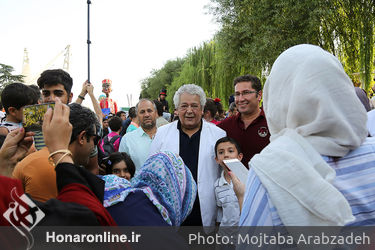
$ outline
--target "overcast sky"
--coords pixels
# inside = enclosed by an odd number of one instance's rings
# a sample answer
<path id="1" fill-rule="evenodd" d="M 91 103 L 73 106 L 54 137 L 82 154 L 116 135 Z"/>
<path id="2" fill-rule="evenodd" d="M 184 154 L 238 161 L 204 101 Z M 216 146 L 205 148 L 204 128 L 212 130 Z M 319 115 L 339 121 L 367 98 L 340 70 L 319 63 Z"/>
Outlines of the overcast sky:
<path id="1" fill-rule="evenodd" d="M 113 89 L 112 98 L 116 100 L 121 107 L 128 106 L 126 94 L 132 94 L 134 106 L 139 98 L 141 80 L 149 76 L 151 70 L 161 68 L 167 60 L 185 56 L 188 49 L 210 40 L 218 29 L 218 25 L 214 22 L 212 17 L 204 6 L 208 4 L 210 0 L 138 0 L 134 1 L 120 0 L 93 0 L 90 6 L 91 24 L 91 81 L 94 85 L 96 97 L 101 94 L 101 80 L 107 78 L 113 81 Z M 21 74 L 24 47 L 28 49 L 29 53 L 31 75 L 36 75 L 57 55 L 69 44 L 71 48 L 70 68 L 69 72 L 74 80 L 73 92 L 75 97 L 79 94 L 82 84 L 87 78 L 87 0 L 0 0 L 0 22 L 2 26 L 0 33 L 0 62 L 14 67 L 17 74 Z M 63 62 L 63 56 L 59 56 L 52 68 L 62 68 Z M 89 101 L 85 100 L 84 105 Z"/>

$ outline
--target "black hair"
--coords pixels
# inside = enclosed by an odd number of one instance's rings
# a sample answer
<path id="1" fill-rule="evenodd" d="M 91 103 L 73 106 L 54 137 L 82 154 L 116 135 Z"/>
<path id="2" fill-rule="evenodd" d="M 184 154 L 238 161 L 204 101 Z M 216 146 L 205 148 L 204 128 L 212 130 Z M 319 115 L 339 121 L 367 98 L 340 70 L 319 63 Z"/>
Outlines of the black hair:
<path id="1" fill-rule="evenodd" d="M 121 117 L 121 114 L 124 114 L 122 113 L 126 114 L 126 112 L 125 112 L 121 110 L 122 111 L 119 111 L 115 114 L 117 117 Z"/>
<path id="2" fill-rule="evenodd" d="M 253 89 L 258 92 L 262 90 L 262 87 L 260 79 L 258 77 L 251 75 L 247 74 L 249 75 L 238 76 L 240 77 L 235 78 L 233 83 L 235 87 L 237 83 L 242 82 L 251 82 L 252 86 Z"/>
<path id="3" fill-rule="evenodd" d="M 121 129 L 122 125 L 122 120 L 121 118 L 117 116 L 113 116 L 109 121 L 108 123 L 110 128 L 113 132 L 115 132 Z"/>
<path id="4" fill-rule="evenodd" d="M 73 85 L 73 81 L 69 74 L 65 71 L 60 69 L 53 69 L 51 70 L 45 70 L 38 79 L 37 83 L 40 89 L 42 89 L 47 85 L 52 85 L 62 84 L 68 95 L 71 93 L 72 85 Z"/>
<path id="5" fill-rule="evenodd" d="M 238 154 L 242 153 L 241 149 L 237 141 L 234 139 L 230 137 L 223 137 L 218 140 L 217 141 L 215 145 L 215 155 L 217 158 L 217 149 L 218 145 L 222 143 L 229 142 L 233 144 L 236 148 L 238 152 Z"/>
<path id="6" fill-rule="evenodd" d="M 123 152 L 113 152 L 115 153 L 111 153 L 108 159 L 110 163 L 107 167 L 106 170 L 106 174 L 112 174 L 113 169 L 113 165 L 118 163 L 119 162 L 124 161 L 127 167 L 128 172 L 130 173 L 131 177 L 133 177 L 135 173 L 135 165 L 131 158 L 127 153 Z"/>
<path id="7" fill-rule="evenodd" d="M 158 116 L 161 116 L 159 117 L 163 116 L 163 106 L 161 102 L 157 100 L 153 100 L 153 101 L 155 105 L 157 110 Z"/>
<path id="8" fill-rule="evenodd" d="M 3 90 L 1 94 L 1 101 L 5 110 L 7 114 L 9 113 L 8 109 L 9 107 L 13 107 L 17 109 L 19 109 L 24 106 L 33 104 L 33 99 L 34 91 L 26 85 L 22 83 L 16 82 L 14 83 L 8 84 Z"/>
<path id="9" fill-rule="evenodd" d="M 206 111 L 210 111 L 212 119 L 213 118 L 214 118 L 217 112 L 218 111 L 217 106 L 213 99 L 209 98 L 207 98 L 206 101 L 206 103 L 204 107 L 204 114 Z"/>
<path id="10" fill-rule="evenodd" d="M 76 103 L 72 103 L 70 104 L 69 105 L 70 109 L 70 113 L 69 120 L 72 125 L 73 128 L 71 137 L 70 144 L 74 141 L 75 141 L 77 137 L 82 131 L 86 131 L 86 137 L 88 142 L 90 138 L 90 136 L 98 134 L 100 126 L 99 122 L 96 117 L 95 113 L 91 111 L 91 110 Z M 95 133 L 94 129 L 95 127 L 96 131 Z"/>
<path id="11" fill-rule="evenodd" d="M 217 108 L 217 112 L 219 116 L 219 117 L 224 114 L 224 110 L 222 105 L 220 101 L 215 101 L 214 99 L 215 103 L 215 104 Z"/>
<path id="12" fill-rule="evenodd" d="M 136 115 L 135 107 L 131 107 L 129 110 L 129 117 L 133 119 L 134 117 L 135 119 Z"/>
<path id="13" fill-rule="evenodd" d="M 39 87 L 36 85 L 29 85 L 29 89 L 30 87 L 33 91 L 32 102 L 32 104 L 37 104 L 41 97 L 41 93 Z"/>

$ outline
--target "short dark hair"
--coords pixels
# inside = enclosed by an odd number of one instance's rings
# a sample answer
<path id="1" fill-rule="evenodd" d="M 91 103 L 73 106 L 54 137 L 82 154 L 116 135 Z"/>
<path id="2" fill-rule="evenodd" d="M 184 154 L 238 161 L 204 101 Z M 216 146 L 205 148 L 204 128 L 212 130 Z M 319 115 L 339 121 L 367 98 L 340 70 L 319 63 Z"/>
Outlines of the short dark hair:
<path id="1" fill-rule="evenodd" d="M 106 174 L 112 174 L 113 169 L 113 165 L 119 162 L 124 161 L 127 167 L 128 172 L 130 173 L 131 177 L 133 177 L 135 173 L 135 165 L 131 158 L 127 153 L 123 152 L 113 152 L 115 153 L 111 153 L 108 159 L 109 161 L 109 163 L 106 169 Z"/>
<path id="2" fill-rule="evenodd" d="M 72 132 L 70 143 L 70 144 L 75 141 L 77 137 L 82 131 L 87 131 L 86 136 L 88 142 L 90 138 L 91 137 L 88 136 L 98 134 L 100 126 L 98 119 L 96 117 L 95 113 L 89 109 L 80 105 L 81 104 L 74 103 L 70 103 L 72 104 L 69 104 L 70 109 L 70 113 L 69 120 L 73 127 Z M 96 129 L 96 133 L 94 133 L 94 128 Z"/>
<path id="3" fill-rule="evenodd" d="M 136 116 L 136 114 L 135 107 L 131 107 L 129 110 L 129 117 L 131 118 L 135 118 Z"/>
<path id="4" fill-rule="evenodd" d="M 155 105 L 157 110 L 158 116 L 161 116 L 159 117 L 163 116 L 163 106 L 161 102 L 157 100 L 153 100 L 153 101 Z"/>
<path id="5" fill-rule="evenodd" d="M 230 137 L 223 137 L 218 140 L 217 141 L 215 145 L 215 155 L 217 158 L 217 149 L 218 145 L 222 143 L 229 142 L 233 144 L 236 148 L 238 152 L 238 154 L 242 153 L 241 149 L 237 141 L 234 139 Z"/>
<path id="6" fill-rule="evenodd" d="M 41 93 L 39 87 L 36 85 L 29 85 L 29 86 L 33 91 L 34 95 L 33 96 L 33 104 L 37 104 L 39 100 L 41 97 Z"/>
<path id="7" fill-rule="evenodd" d="M 121 118 L 117 116 L 112 116 L 114 117 L 110 118 L 108 123 L 110 128 L 113 132 L 120 130 L 122 126 L 122 120 Z"/>
<path id="8" fill-rule="evenodd" d="M 9 113 L 8 109 L 10 108 L 8 107 L 13 107 L 17 109 L 19 109 L 24 106 L 33 104 L 33 99 L 34 91 L 26 85 L 22 83 L 16 82 L 14 83 L 8 84 L 3 90 L 1 94 L 1 101 L 6 113 L 8 114 Z"/>
<path id="9" fill-rule="evenodd" d="M 40 89 L 42 89 L 47 85 L 52 85 L 62 84 L 68 95 L 71 93 L 72 85 L 73 85 L 73 81 L 69 74 L 65 71 L 61 69 L 53 69 L 51 70 L 45 70 L 38 79 L 37 83 Z"/>
<path id="10" fill-rule="evenodd" d="M 217 106 L 213 99 L 209 98 L 207 98 L 206 101 L 206 103 L 204 107 L 204 112 L 209 111 L 210 111 L 211 115 L 211 117 L 213 117 L 214 118 L 217 112 L 218 111 Z"/>
<path id="11" fill-rule="evenodd" d="M 262 90 L 262 87 L 260 79 L 257 77 L 249 74 L 247 75 L 240 76 L 236 78 L 235 78 L 233 83 L 235 87 L 237 83 L 242 82 L 251 82 L 252 84 L 252 88 L 256 91 L 258 92 Z"/>
<path id="12" fill-rule="evenodd" d="M 126 112 L 121 110 L 122 111 L 118 111 L 115 115 L 118 117 L 121 117 L 121 114 L 126 114 Z"/>

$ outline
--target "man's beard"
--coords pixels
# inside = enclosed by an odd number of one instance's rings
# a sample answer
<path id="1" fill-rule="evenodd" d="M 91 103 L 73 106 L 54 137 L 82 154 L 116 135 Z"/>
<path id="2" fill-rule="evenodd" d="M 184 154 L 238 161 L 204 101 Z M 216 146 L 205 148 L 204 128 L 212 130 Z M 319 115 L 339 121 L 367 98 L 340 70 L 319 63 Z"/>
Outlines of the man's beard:
<path id="1" fill-rule="evenodd" d="M 156 123 L 153 121 L 151 122 L 153 123 L 150 123 L 144 124 L 144 122 L 141 126 L 142 128 L 146 130 L 150 130 L 150 129 L 154 128 Z"/>

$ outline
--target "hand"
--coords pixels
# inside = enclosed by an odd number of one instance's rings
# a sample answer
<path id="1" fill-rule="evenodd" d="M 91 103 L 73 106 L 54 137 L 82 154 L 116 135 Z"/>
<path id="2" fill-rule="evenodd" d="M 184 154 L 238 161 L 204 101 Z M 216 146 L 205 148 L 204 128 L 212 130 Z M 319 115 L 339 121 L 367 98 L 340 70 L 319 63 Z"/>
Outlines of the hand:
<path id="1" fill-rule="evenodd" d="M 86 80 L 87 83 L 86 88 L 87 92 L 90 96 L 94 96 L 93 95 L 94 86 L 90 83 L 89 84 Z"/>
<path id="2" fill-rule="evenodd" d="M 69 121 L 70 108 L 66 105 L 61 103 L 61 102 L 57 97 L 55 100 L 55 106 L 53 111 L 50 107 L 45 114 L 43 124 L 43 134 L 46 146 L 48 147 L 50 153 L 63 149 L 68 149 L 69 144 L 72 132 L 72 126 Z"/>
<path id="3" fill-rule="evenodd" d="M 242 210 L 242 206 L 245 192 L 245 186 L 232 171 L 229 171 L 228 173 L 232 180 L 233 185 L 233 189 L 236 195 L 239 202 L 240 210 L 240 211 Z"/>
<path id="4" fill-rule="evenodd" d="M 87 88 L 88 80 L 86 80 L 82 85 L 82 89 L 80 94 L 82 97 L 86 97 L 85 96 L 87 93 Z"/>
<path id="5" fill-rule="evenodd" d="M 33 138 L 31 137 L 35 134 L 33 132 L 29 132 L 25 133 L 24 128 L 20 128 L 12 131 L 8 134 L 0 150 L 0 175 L 2 175 L 10 177 L 16 164 L 25 157 L 33 143 Z"/>
<path id="6" fill-rule="evenodd" d="M 106 165 L 104 164 L 100 164 L 99 167 L 99 174 L 102 175 L 106 175 Z"/>

